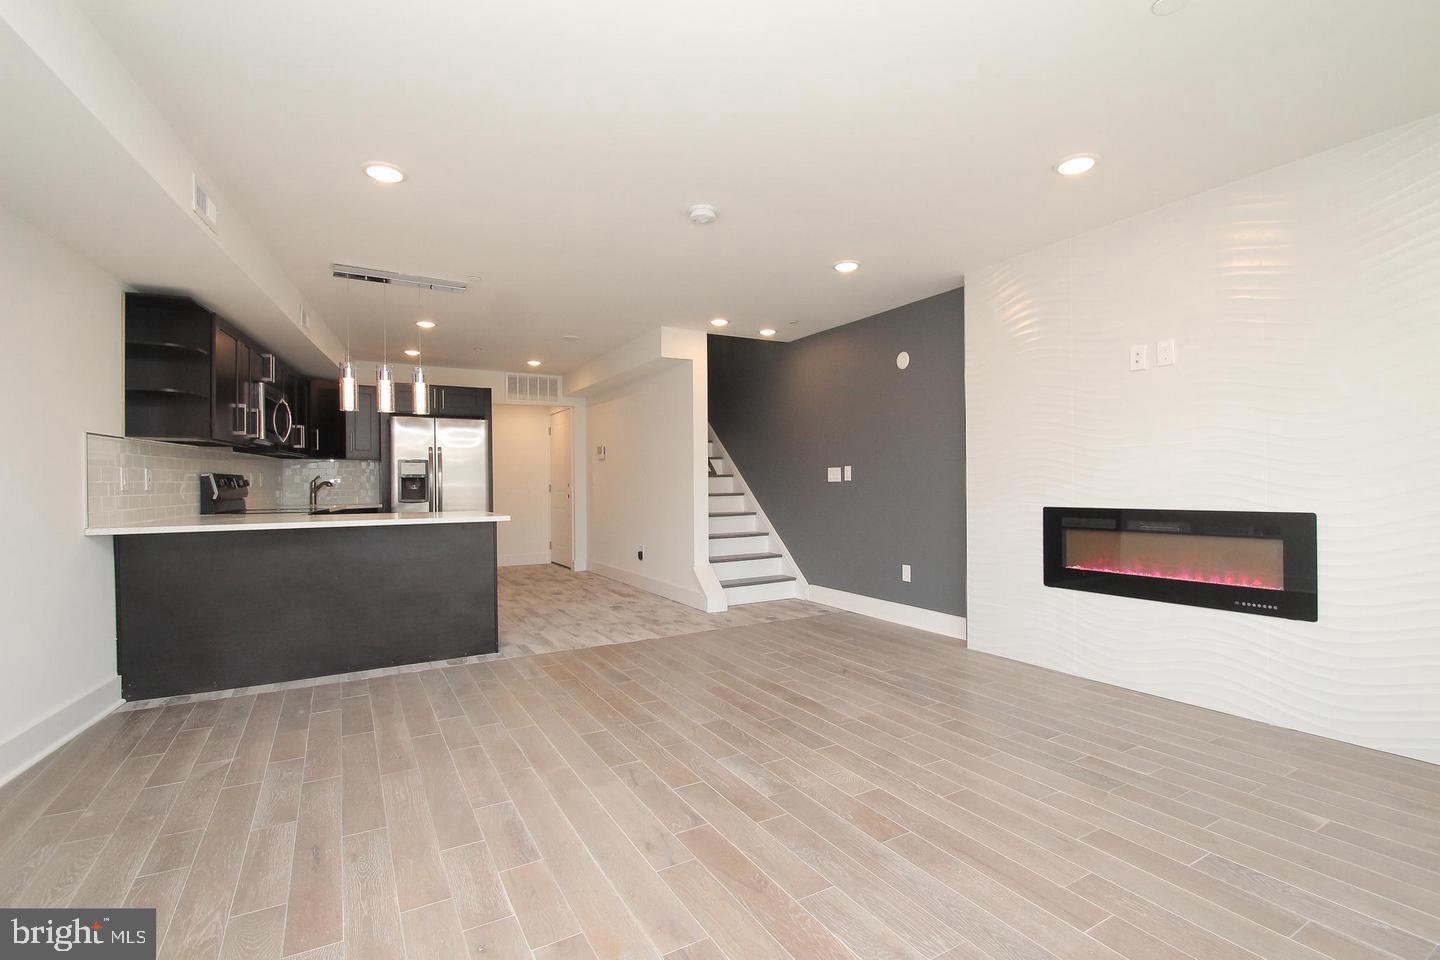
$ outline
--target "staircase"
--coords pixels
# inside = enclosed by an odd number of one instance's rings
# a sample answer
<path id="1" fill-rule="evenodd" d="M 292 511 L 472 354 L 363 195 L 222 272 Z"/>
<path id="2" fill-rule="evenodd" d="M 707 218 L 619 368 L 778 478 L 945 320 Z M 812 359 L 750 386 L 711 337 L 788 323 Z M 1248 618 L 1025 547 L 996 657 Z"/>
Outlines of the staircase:
<path id="1" fill-rule="evenodd" d="M 744 484 L 712 432 L 709 441 L 709 560 L 730 606 L 797 597 L 800 583 L 796 570 L 783 551 L 778 539 L 769 529 Z"/>

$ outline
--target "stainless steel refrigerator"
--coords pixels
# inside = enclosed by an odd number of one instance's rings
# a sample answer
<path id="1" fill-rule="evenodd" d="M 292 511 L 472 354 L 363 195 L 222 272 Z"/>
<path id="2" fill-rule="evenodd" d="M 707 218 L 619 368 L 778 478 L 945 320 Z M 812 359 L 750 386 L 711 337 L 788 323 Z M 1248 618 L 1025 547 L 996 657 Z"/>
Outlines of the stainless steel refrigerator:
<path id="1" fill-rule="evenodd" d="M 491 511 L 489 421 L 474 419 L 445 419 L 395 415 L 390 422 L 390 509 L 395 512 L 436 512 L 450 510 Z"/>

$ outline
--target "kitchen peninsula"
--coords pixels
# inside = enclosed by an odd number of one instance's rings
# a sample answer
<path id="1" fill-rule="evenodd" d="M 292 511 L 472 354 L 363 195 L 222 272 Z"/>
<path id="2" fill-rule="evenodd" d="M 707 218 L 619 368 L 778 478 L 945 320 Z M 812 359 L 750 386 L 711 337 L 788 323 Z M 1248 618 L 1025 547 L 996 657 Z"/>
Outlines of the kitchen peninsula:
<path id="1" fill-rule="evenodd" d="M 139 700 L 312 678 L 384 667 L 493 653 L 498 649 L 496 593 L 496 524 L 510 517 L 481 511 L 448 511 L 443 513 L 251 514 L 204 516 L 86 529 L 87 536 L 114 536 L 118 658 L 124 699 Z"/>

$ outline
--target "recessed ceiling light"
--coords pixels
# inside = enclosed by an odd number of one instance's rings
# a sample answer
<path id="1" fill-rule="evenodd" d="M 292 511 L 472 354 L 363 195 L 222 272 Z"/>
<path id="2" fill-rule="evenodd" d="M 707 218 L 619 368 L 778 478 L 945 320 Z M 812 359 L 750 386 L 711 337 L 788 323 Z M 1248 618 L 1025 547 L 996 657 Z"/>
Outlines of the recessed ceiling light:
<path id="1" fill-rule="evenodd" d="M 1153 0 L 1150 8 L 1153 15 L 1161 16 L 1167 16 L 1178 12 L 1186 5 L 1186 0 Z"/>
<path id="2" fill-rule="evenodd" d="M 398 183 L 406 179 L 405 173 L 397 167 L 387 163 L 379 162 L 373 162 L 365 165 L 364 172 L 373 179 L 379 182 L 389 184 Z"/>
<path id="3" fill-rule="evenodd" d="M 562 340 L 569 342 L 578 342 L 581 338 L 576 335 L 562 335 Z"/>
<path id="4" fill-rule="evenodd" d="M 763 337 L 771 337 L 775 335 L 776 331 L 772 328 L 764 328 L 759 331 L 759 334 Z"/>
<path id="5" fill-rule="evenodd" d="M 1056 165 L 1055 171 L 1063 176 L 1071 177 L 1081 175 L 1088 172 L 1096 166 L 1097 158 L 1092 155 L 1084 154 L 1066 158 Z"/>
<path id="6" fill-rule="evenodd" d="M 854 260 L 842 260 L 834 264 L 833 267 L 837 272 L 844 274 L 852 273 L 858 270 L 860 266 L 859 262 Z"/>
<path id="7" fill-rule="evenodd" d="M 424 319 L 426 320 L 420 320 L 416 322 L 416 326 L 422 329 L 426 329 L 427 330 L 435 328 L 436 324 L 433 320 Z"/>
<path id="8" fill-rule="evenodd" d="M 403 351 L 406 356 L 411 357 L 416 357 L 420 356 L 420 351 L 417 349 L 410 348 Z"/>
<path id="9" fill-rule="evenodd" d="M 720 317 L 712 319 L 709 321 L 711 325 L 718 328 L 726 326 L 729 322 L 726 318 Z"/>
<path id="10" fill-rule="evenodd" d="M 535 359 L 531 359 L 526 361 L 527 365 L 531 367 L 538 367 L 542 365 L 542 361 Z"/>

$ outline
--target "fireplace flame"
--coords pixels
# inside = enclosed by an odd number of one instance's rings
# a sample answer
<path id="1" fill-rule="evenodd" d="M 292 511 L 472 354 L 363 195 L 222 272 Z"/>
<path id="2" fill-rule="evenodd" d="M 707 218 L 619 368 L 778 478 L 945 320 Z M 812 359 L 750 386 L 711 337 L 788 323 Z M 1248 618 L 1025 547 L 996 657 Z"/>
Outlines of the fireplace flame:
<path id="1" fill-rule="evenodd" d="M 1259 577 L 1224 573 L 1164 570 L 1159 568 L 1145 568 L 1138 565 L 1126 568 L 1098 565 L 1067 563 L 1066 568 L 1084 571 L 1161 579 L 1281 591 L 1283 587 Z"/>

